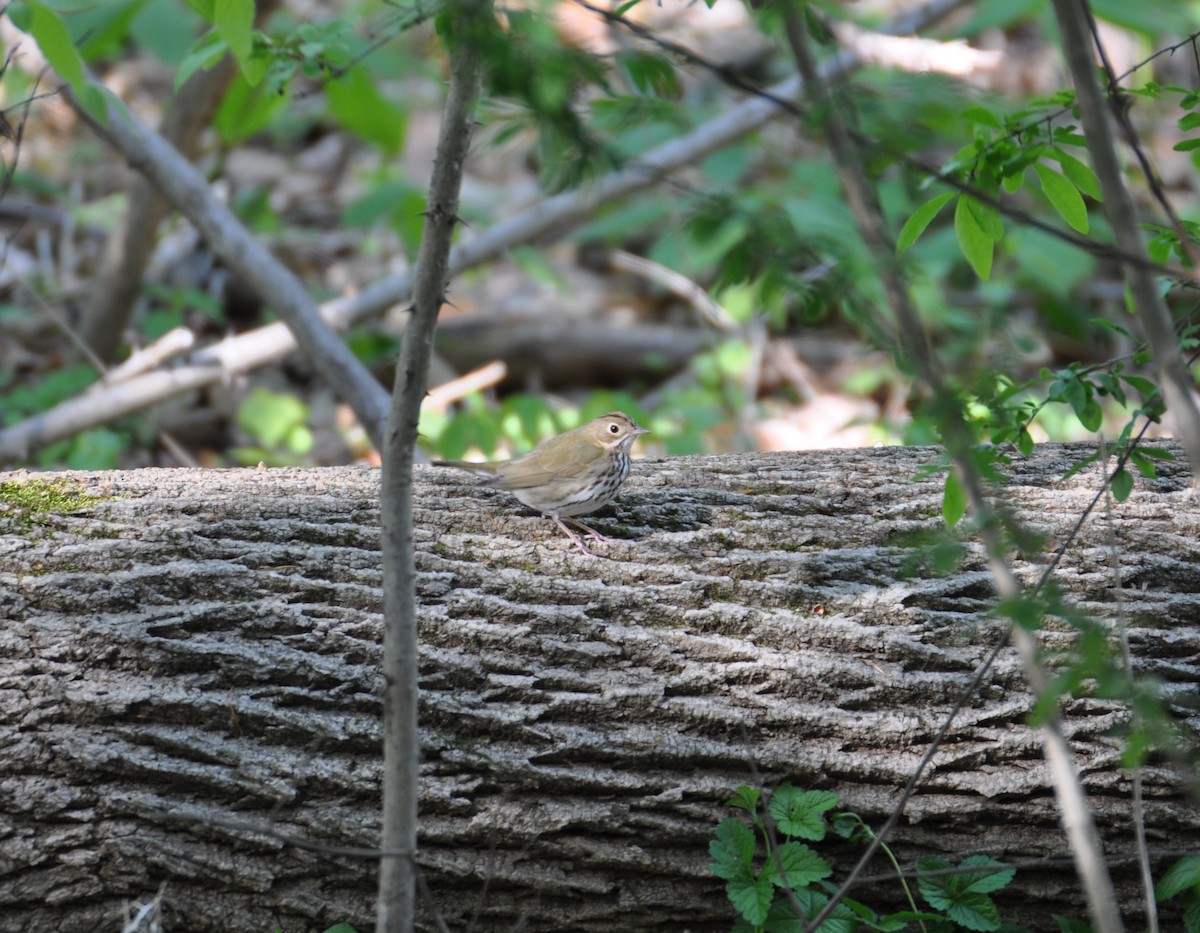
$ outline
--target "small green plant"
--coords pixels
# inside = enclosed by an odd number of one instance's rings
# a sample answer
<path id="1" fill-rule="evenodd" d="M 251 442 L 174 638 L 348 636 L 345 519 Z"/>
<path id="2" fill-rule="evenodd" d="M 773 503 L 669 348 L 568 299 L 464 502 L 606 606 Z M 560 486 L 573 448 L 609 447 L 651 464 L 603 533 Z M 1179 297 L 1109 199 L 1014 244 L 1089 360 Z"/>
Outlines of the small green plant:
<path id="1" fill-rule="evenodd" d="M 1156 900 L 1160 903 L 1177 898 L 1183 909 L 1184 927 L 1187 933 L 1200 933 L 1200 855 L 1195 853 L 1182 857 L 1166 871 L 1155 887 Z"/>
<path id="2" fill-rule="evenodd" d="M 749 825 L 744 818 L 727 818 L 718 827 L 710 848 L 712 873 L 726 880 L 726 892 L 740 916 L 731 929 L 736 933 L 797 933 L 825 907 L 837 886 L 829 880 L 833 868 L 803 840 L 819 843 L 830 829 L 846 840 L 869 840 L 875 835 L 863 820 L 852 812 L 833 812 L 831 826 L 825 816 L 838 805 L 838 795 L 825 791 L 805 791 L 784 783 L 769 796 L 762 814 L 760 790 L 742 785 L 729 803 L 749 814 Z M 956 867 L 945 859 L 933 856 L 920 859 L 918 889 L 932 910 L 919 910 L 911 890 L 900 875 L 909 910 L 882 915 L 856 900 L 844 899 L 821 925 L 818 933 L 852 933 L 860 929 L 895 931 L 918 929 L 930 933 L 955 930 L 992 931 L 1001 929 L 999 911 L 989 895 L 1011 883 L 1014 870 L 986 856 L 971 856 Z M 886 844 L 881 848 L 899 873 L 901 869 Z"/>

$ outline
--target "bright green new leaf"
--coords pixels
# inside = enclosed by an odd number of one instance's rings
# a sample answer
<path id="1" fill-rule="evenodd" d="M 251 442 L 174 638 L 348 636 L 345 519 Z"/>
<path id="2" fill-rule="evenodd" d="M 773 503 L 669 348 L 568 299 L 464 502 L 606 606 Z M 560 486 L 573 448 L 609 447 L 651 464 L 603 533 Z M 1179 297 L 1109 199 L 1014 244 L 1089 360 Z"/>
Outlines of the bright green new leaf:
<path id="1" fill-rule="evenodd" d="M 212 11 L 212 20 L 220 36 L 224 39 L 240 66 L 250 57 L 253 47 L 254 0 L 214 0 Z"/>
<path id="2" fill-rule="evenodd" d="M 944 206 L 955 197 L 955 193 L 951 192 L 940 195 L 924 203 L 911 215 L 902 228 L 897 239 L 897 252 L 901 253 L 913 246 Z"/>
<path id="3" fill-rule="evenodd" d="M 228 50 L 226 42 L 214 31 L 208 31 L 194 41 L 177 70 L 173 90 L 177 91 L 195 72 L 211 68 L 220 61 Z"/>
<path id="4" fill-rule="evenodd" d="M 63 21 L 58 13 L 36 0 L 26 0 L 30 16 L 28 30 L 55 71 L 70 84 L 80 103 L 95 119 L 103 123 L 107 121 L 107 101 L 103 93 L 87 81 L 82 59 Z"/>
<path id="5" fill-rule="evenodd" d="M 986 126 L 998 130 L 1003 130 L 1003 124 L 997 115 L 992 111 L 980 105 L 974 105 L 967 108 L 960 113 L 962 117 L 972 122 Z"/>
<path id="6" fill-rule="evenodd" d="M 1123 467 L 1112 476 L 1111 487 L 1114 498 L 1119 502 L 1124 502 L 1132 492 L 1134 484 L 1134 480 L 1132 475 L 1128 470 Z"/>
<path id="7" fill-rule="evenodd" d="M 1098 179 L 1091 168 L 1085 163 L 1060 149 L 1056 148 L 1051 152 L 1051 157 L 1058 161 L 1065 175 L 1079 191 L 1098 201 L 1102 200 L 1102 192 Z"/>
<path id="8" fill-rule="evenodd" d="M 214 21 L 215 15 L 215 6 L 216 0 L 187 0 L 188 4 L 203 18 L 210 23 Z"/>
<path id="9" fill-rule="evenodd" d="M 983 231 L 994 243 L 999 242 L 1004 237 L 1004 227 L 1000 212 L 997 207 L 974 198 L 969 198 L 967 206 L 972 215 Z"/>
<path id="10" fill-rule="evenodd" d="M 1156 467 L 1153 461 L 1138 450 L 1135 449 L 1130 452 L 1129 458 L 1129 462 L 1133 464 L 1141 476 L 1148 479 L 1155 479 L 1157 475 Z"/>
<path id="11" fill-rule="evenodd" d="M 1178 126 L 1181 131 L 1189 131 L 1200 127 L 1200 111 L 1195 111 L 1186 114 L 1178 120 Z"/>
<path id="12" fill-rule="evenodd" d="M 278 447 L 286 445 L 294 429 L 304 424 L 308 416 L 308 407 L 296 397 L 258 387 L 251 391 L 238 409 L 237 418 L 239 427 L 267 447 Z"/>
<path id="13" fill-rule="evenodd" d="M 1081 233 L 1086 234 L 1089 228 L 1087 209 L 1079 190 L 1065 177 L 1042 163 L 1033 166 L 1042 186 L 1043 190 L 1051 204 L 1060 215 L 1072 228 Z"/>
<path id="14" fill-rule="evenodd" d="M 983 230 L 971 209 L 969 203 L 972 199 L 966 196 L 959 196 L 955 212 L 955 230 L 959 245 L 968 261 L 981 280 L 988 281 L 992 264 L 994 242 Z"/>
<path id="15" fill-rule="evenodd" d="M 339 79 L 329 83 L 325 89 L 332 114 L 348 131 L 381 149 L 385 155 L 392 156 L 401 149 L 405 140 L 406 114 L 391 102 L 382 96 L 364 68 L 356 66 Z"/>
<path id="16" fill-rule="evenodd" d="M 28 0 L 27 4 L 31 15 L 29 30 L 43 54 L 57 73 L 78 92 L 86 80 L 82 60 L 65 24 L 59 14 L 37 0 Z"/>
<path id="17" fill-rule="evenodd" d="M 943 506 L 942 510 L 944 520 L 948 528 L 953 528 L 961 520 L 966 510 L 966 499 L 965 492 L 956 473 L 950 471 L 947 475 L 944 490 Z"/>

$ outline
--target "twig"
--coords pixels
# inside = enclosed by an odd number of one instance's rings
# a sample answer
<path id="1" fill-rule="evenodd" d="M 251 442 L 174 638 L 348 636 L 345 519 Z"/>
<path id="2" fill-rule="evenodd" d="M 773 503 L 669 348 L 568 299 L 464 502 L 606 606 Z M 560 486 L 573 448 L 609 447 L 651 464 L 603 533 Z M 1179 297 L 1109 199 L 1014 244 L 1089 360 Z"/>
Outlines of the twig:
<path id="1" fill-rule="evenodd" d="M 125 381 L 141 375 L 186 352 L 194 346 L 196 339 L 194 331 L 185 327 L 175 327 L 148 346 L 133 351 L 130 356 L 118 365 L 107 370 L 100 382 L 89 388 L 90 392 Z"/>
<path id="2" fill-rule="evenodd" d="M 465 40 L 476 18 L 490 16 L 490 0 L 459 0 L 448 4 L 445 29 L 451 57 L 451 76 L 427 204 L 426 220 L 414 273 L 414 301 L 397 368 L 384 444 L 381 483 L 381 510 L 385 623 L 384 644 L 384 755 L 382 848 L 417 850 L 420 738 L 418 730 L 418 634 L 412 476 L 420 410 L 426 391 L 434 331 L 446 288 L 451 240 L 458 221 L 460 189 L 482 69 L 481 50 Z M 413 929 L 416 893 L 415 862 L 412 858 L 384 859 L 380 865 L 376 933 L 407 933 Z"/>
<path id="3" fill-rule="evenodd" d="M 1125 671 L 1128 676 L 1133 677 L 1132 655 L 1125 618 L 1120 552 L 1117 546 L 1106 441 L 1101 434 L 1100 441 L 1100 462 L 1104 479 L 1105 526 L 1108 543 L 1107 549 L 1112 575 L 1112 587 L 1116 625 Z M 1132 818 L 1139 871 L 1141 876 L 1146 915 L 1146 933 L 1158 933 L 1159 929 L 1155 888 L 1146 834 L 1142 768 L 1140 764 L 1134 766 L 1132 777 Z"/>
<path id="4" fill-rule="evenodd" d="M 426 396 L 424 408 L 431 410 L 443 410 L 455 402 L 474 392 L 493 387 L 503 381 L 507 374 L 507 365 L 502 361 L 497 360 L 469 372 L 458 378 L 430 390 Z"/>
<path id="5" fill-rule="evenodd" d="M 172 147 L 110 96 L 107 122 L 96 121 L 67 88 L 64 93 L 80 117 L 102 138 L 120 152 L 133 167 L 154 181 L 162 193 L 200 230 L 215 254 L 285 320 L 295 340 L 341 399 L 347 402 L 376 446 L 382 446 L 388 396 L 316 309 L 303 284 L 252 235 L 210 189 L 205 179 Z"/>
<path id="6" fill-rule="evenodd" d="M 1109 125 L 1103 96 L 1096 80 L 1085 0 L 1053 0 L 1065 57 L 1076 89 L 1076 98 L 1093 165 L 1104 196 L 1103 206 L 1112 228 L 1115 241 L 1124 255 L 1148 258 L 1136 206 L 1125 184 Z M 1173 333 L 1170 313 L 1149 270 L 1139 264 L 1125 263 L 1125 274 L 1157 366 L 1167 407 L 1179 421 L 1177 434 L 1187 450 L 1194 482 L 1200 481 L 1200 409 L 1195 398 L 1192 381 Z"/>

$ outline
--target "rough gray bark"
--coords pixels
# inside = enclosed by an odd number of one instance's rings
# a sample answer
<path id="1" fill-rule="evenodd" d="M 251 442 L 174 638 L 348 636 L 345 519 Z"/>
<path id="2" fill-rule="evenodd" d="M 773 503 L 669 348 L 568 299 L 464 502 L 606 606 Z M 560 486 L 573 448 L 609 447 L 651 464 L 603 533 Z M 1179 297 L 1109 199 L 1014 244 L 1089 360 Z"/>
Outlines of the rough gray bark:
<path id="1" fill-rule="evenodd" d="M 505 930 L 522 915 L 532 930 L 715 930 L 729 927 L 722 883 L 707 873 L 707 842 L 737 784 L 780 781 L 840 791 L 844 804 L 879 825 L 961 687 L 1003 629 L 987 612 L 992 585 L 979 550 L 948 578 L 901 575 L 914 560 L 913 536 L 940 525 L 940 478 L 912 479 L 937 453 L 924 448 L 641 460 L 602 530 L 619 538 L 599 561 L 572 554 L 551 524 L 454 472 L 419 472 L 416 516 L 422 611 L 423 829 L 420 862 L 441 914 L 457 930 L 479 909 L 478 930 Z M 166 879 L 166 901 L 180 930 L 317 930 L 344 919 L 365 930 L 373 907 L 375 870 L 368 861 L 308 851 L 230 827 L 231 822 L 261 823 L 317 843 L 372 847 L 379 834 L 380 634 L 377 473 L 349 468 L 315 470 L 149 471 L 56 475 L 100 500 L 37 511 L 13 487 L 46 477 L 0 474 L 0 930 L 113 930 L 125 898 L 148 899 Z M 895 845 L 902 860 L 931 852 L 1025 860 L 1066 854 L 1036 735 L 1022 723 L 1030 704 L 1016 655 L 1006 652 L 965 711 L 908 809 Z M 1137 666 L 1186 703 L 1200 678 L 1198 508 L 1184 464 L 1168 464 L 1118 509 L 1111 532 L 1122 555 L 1124 605 Z M 1066 704 L 1063 724 L 1079 759 L 1125 910 L 1138 918 L 1128 774 L 1119 770 L 1118 707 L 1090 698 Z M 1034 529 L 1061 541 L 1097 485 L 1097 471 L 1057 480 L 1085 447 L 1048 445 L 1014 464 L 1000 498 Z M 1145 771 L 1150 844 L 1172 852 L 1200 845 L 1200 816 L 1177 771 L 1162 763 Z M 1063 861 L 1019 872 L 1003 916 L 1045 929 L 1051 910 L 1082 917 L 1073 867 Z M 1061 587 L 1087 609 L 1112 617 L 1107 523 L 1094 517 L 1056 575 Z M 895 881 L 854 892 L 870 904 L 896 903 Z M 1047 556 L 1017 566 L 1026 581 L 1035 578 Z M 830 849 L 843 869 L 854 851 Z"/>

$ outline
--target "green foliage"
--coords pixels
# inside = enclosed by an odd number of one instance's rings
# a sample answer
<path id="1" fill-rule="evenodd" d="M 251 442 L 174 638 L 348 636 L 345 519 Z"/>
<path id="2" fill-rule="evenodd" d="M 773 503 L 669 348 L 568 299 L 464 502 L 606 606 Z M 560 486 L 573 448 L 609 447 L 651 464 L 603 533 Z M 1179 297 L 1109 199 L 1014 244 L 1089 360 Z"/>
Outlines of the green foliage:
<path id="1" fill-rule="evenodd" d="M 378 147 L 384 156 L 393 156 L 403 148 L 405 136 L 406 114 L 383 96 L 364 67 L 356 65 L 326 85 L 325 90 L 331 112 L 345 129 L 364 140 Z"/>
<path id="2" fill-rule="evenodd" d="M 919 878 L 918 883 L 919 889 L 926 900 L 935 910 L 944 912 L 957 925 L 967 930 L 992 931 L 1000 929 L 999 910 L 988 895 L 1008 885 L 1016 874 L 1014 870 L 987 856 L 972 856 L 961 861 L 957 872 Z M 929 856 L 918 859 L 918 870 L 922 872 L 941 872 L 953 868 L 949 861 L 941 857 Z"/>
<path id="3" fill-rule="evenodd" d="M 85 364 L 77 364 L 52 371 L 35 383 L 16 385 L 14 373 L 0 371 L 0 411 L 3 425 L 11 425 L 46 411 L 63 402 L 77 397 L 95 381 L 95 371 Z M 130 432 L 119 425 L 87 430 L 72 437 L 40 448 L 35 455 L 34 463 L 44 469 L 65 466 L 70 469 L 101 470 L 115 468 L 130 443 Z"/>
<path id="4" fill-rule="evenodd" d="M 1179 901 L 1183 909 L 1184 930 L 1188 933 L 1200 933 L 1200 854 L 1192 854 L 1183 857 L 1176 862 L 1163 874 L 1155 888 L 1155 898 L 1160 903 L 1175 899 Z"/>
<path id="5" fill-rule="evenodd" d="M 293 396 L 257 387 L 247 395 L 238 410 L 237 419 L 238 427 L 256 441 L 254 445 L 236 448 L 230 453 L 243 465 L 252 465 L 261 462 L 274 466 L 304 463 L 313 446 L 313 436 L 307 425 L 308 407 Z"/>
<path id="6" fill-rule="evenodd" d="M 98 122 L 106 122 L 108 114 L 105 93 L 100 87 L 87 80 L 82 57 L 62 17 L 47 5 L 36 0 L 21 0 L 7 9 L 7 13 L 18 27 L 33 36 L 46 59 L 60 76 L 67 81 L 80 102 Z"/>
<path id="7" fill-rule="evenodd" d="M 729 804 L 747 814 L 748 819 L 732 818 L 721 821 L 709 846 L 711 872 L 726 881 L 726 894 L 739 916 L 732 930 L 759 933 L 799 933 L 826 905 L 836 885 L 829 880 L 833 870 L 817 852 L 799 839 L 818 843 L 826 838 L 831 815 L 834 833 L 846 840 L 871 840 L 874 834 L 858 815 L 851 812 L 831 812 L 838 802 L 837 795 L 826 791 L 803 791 L 785 782 L 770 795 L 763 815 L 762 792 L 745 784 L 737 789 Z M 920 890 L 933 911 L 919 911 L 906 884 L 904 888 L 911 910 L 882 915 L 863 904 L 848 898 L 841 902 L 819 929 L 820 933 L 850 933 L 865 928 L 884 931 L 907 929 L 910 922 L 934 922 L 939 930 L 960 929 L 990 931 L 1000 929 L 998 909 L 988 895 L 1008 885 L 1016 873 L 1012 869 L 983 855 L 965 859 L 956 870 L 945 859 L 933 857 L 920 860 L 918 870 L 926 874 L 919 879 Z M 899 874 L 901 870 L 885 844 L 884 849 Z"/>

